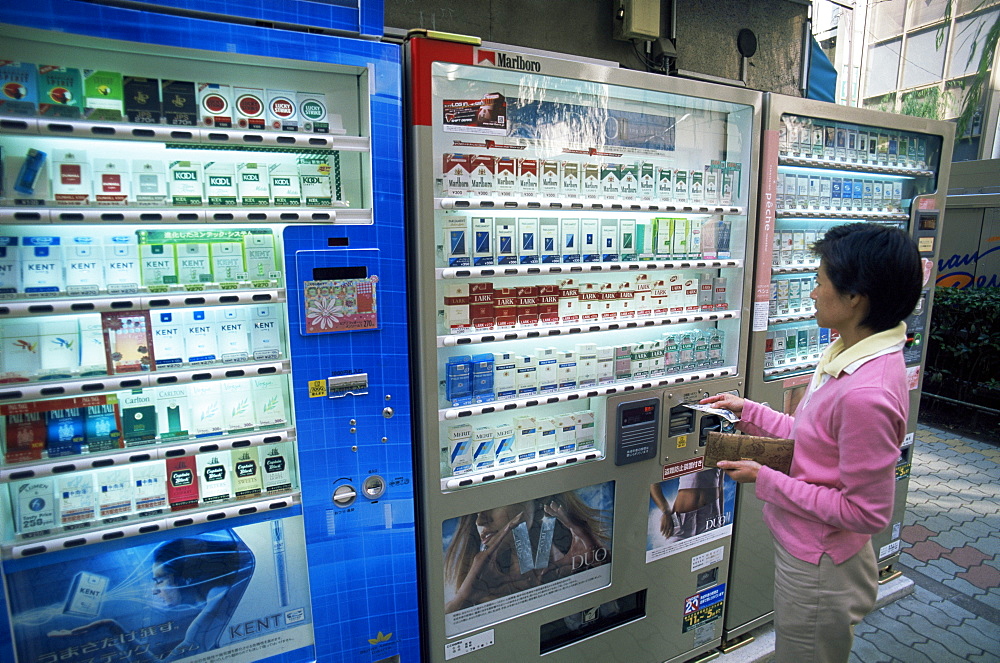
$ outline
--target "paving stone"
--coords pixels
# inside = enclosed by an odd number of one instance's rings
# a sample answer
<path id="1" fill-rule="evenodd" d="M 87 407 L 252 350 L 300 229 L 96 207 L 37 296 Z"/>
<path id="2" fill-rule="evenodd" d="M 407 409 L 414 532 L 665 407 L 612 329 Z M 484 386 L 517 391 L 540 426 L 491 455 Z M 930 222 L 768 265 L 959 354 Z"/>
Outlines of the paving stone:
<path id="1" fill-rule="evenodd" d="M 966 534 L 970 540 L 978 539 L 983 537 L 987 537 L 996 532 L 996 524 L 990 522 L 993 519 L 985 518 L 970 518 L 969 520 L 960 524 L 961 531 Z M 948 518 L 953 518 L 956 514 L 949 514 Z"/>
<path id="2" fill-rule="evenodd" d="M 946 531 L 943 531 L 938 535 L 931 540 L 949 550 L 962 547 L 969 542 L 969 535 L 964 532 L 962 528 L 956 524 L 954 527 Z"/>
<path id="3" fill-rule="evenodd" d="M 967 572 L 961 572 L 957 574 L 957 577 L 964 579 L 974 586 L 984 590 L 1000 587 L 1000 571 L 993 567 L 985 564 L 981 564 L 969 568 Z"/>
<path id="4" fill-rule="evenodd" d="M 994 533 L 989 535 L 980 537 L 970 541 L 971 545 L 984 552 L 995 557 L 1000 554 L 1000 538 Z"/>
<path id="5" fill-rule="evenodd" d="M 969 511 L 957 510 L 951 510 L 942 515 L 958 524 L 963 526 L 981 519 L 979 515 Z"/>
<path id="6" fill-rule="evenodd" d="M 913 649 L 921 655 L 926 656 L 935 663 L 955 663 L 966 660 L 967 655 L 983 653 L 977 649 L 961 654 L 961 655 L 954 652 L 945 644 L 932 640 Z M 961 649 L 969 650 L 968 646 Z M 900 660 L 906 662 L 905 658 Z"/>
<path id="7" fill-rule="evenodd" d="M 912 611 L 914 616 L 920 616 L 933 623 L 942 627 L 957 626 L 967 619 L 975 618 L 974 614 L 926 590 L 923 594 L 917 597 L 916 592 L 905 600 L 908 602 L 907 608 Z M 912 623 L 912 618 L 908 618 L 905 623 Z"/>
<path id="8" fill-rule="evenodd" d="M 994 502 L 986 500 L 980 500 L 982 501 L 970 502 L 965 506 L 969 509 L 984 516 L 996 515 L 997 506 Z"/>
<path id="9" fill-rule="evenodd" d="M 925 541 L 936 533 L 921 524 L 905 526 L 901 529 L 901 534 L 900 538 L 904 541 L 911 544 Z"/>
<path id="10" fill-rule="evenodd" d="M 911 568 L 917 571 L 924 572 L 927 565 L 927 563 L 914 557 L 905 549 L 901 551 L 900 559 L 900 563 L 909 568 Z"/>
<path id="11" fill-rule="evenodd" d="M 983 632 L 972 623 L 978 621 L 989 623 L 988 621 L 981 618 L 977 618 L 973 620 L 965 620 L 957 626 L 948 626 L 947 630 L 961 636 L 967 642 L 971 645 L 981 650 L 986 651 L 992 650 L 1000 653 L 1000 642 L 996 636 L 996 626 L 992 626 L 993 632 L 991 636 Z"/>
<path id="12" fill-rule="evenodd" d="M 951 520 L 942 514 L 939 514 L 928 517 L 924 522 L 920 523 L 932 531 L 940 533 L 949 531 L 956 525 L 955 521 Z"/>
<path id="13" fill-rule="evenodd" d="M 916 615 L 908 622 L 908 626 L 930 641 L 941 643 L 954 654 L 962 657 L 979 652 L 979 648 L 973 646 L 965 640 L 961 636 L 932 622 L 922 615 Z"/>
<path id="14" fill-rule="evenodd" d="M 865 620 L 871 625 L 884 631 L 900 642 L 916 643 L 928 641 L 928 637 L 912 626 L 913 622 L 913 616 L 904 622 L 893 619 L 886 615 L 881 611 L 877 611 L 866 616 Z M 928 620 L 923 619 L 924 623 Z"/>
<path id="15" fill-rule="evenodd" d="M 908 551 L 909 555 L 924 562 L 939 558 L 944 553 L 949 550 L 933 541 L 924 541 L 911 546 Z"/>
<path id="16" fill-rule="evenodd" d="M 958 565 L 966 568 L 970 568 L 981 564 L 988 559 L 992 559 L 992 555 L 987 555 L 973 546 L 968 545 L 964 545 L 942 555 L 946 558 L 949 559 Z"/>
<path id="17" fill-rule="evenodd" d="M 1000 594 L 993 592 L 988 592 L 976 599 L 982 603 L 1000 611 Z"/>
<path id="18" fill-rule="evenodd" d="M 948 571 L 944 571 L 938 566 L 932 563 L 928 563 L 924 568 L 920 569 L 922 573 L 939 582 L 944 582 L 953 579 L 955 571 L 954 570 Z"/>
<path id="19" fill-rule="evenodd" d="M 973 638 L 977 638 L 981 635 L 993 639 L 994 647 L 1000 650 L 1000 639 L 997 639 L 997 626 L 988 620 L 981 617 L 973 617 L 962 621 L 962 625 L 966 631 L 970 632 Z"/>
<path id="20" fill-rule="evenodd" d="M 975 597 L 978 594 L 982 594 L 983 590 L 963 578 L 959 578 L 957 574 L 953 577 L 941 580 L 945 585 L 953 589 L 969 596 Z"/>
<path id="21" fill-rule="evenodd" d="M 894 663 L 898 660 L 889 653 L 883 650 L 884 645 L 884 641 L 871 641 L 855 639 L 849 661 L 851 663 Z M 913 663 L 934 663 L 925 658 L 915 658 Z M 907 653 L 908 656 L 913 655 L 912 651 Z"/>

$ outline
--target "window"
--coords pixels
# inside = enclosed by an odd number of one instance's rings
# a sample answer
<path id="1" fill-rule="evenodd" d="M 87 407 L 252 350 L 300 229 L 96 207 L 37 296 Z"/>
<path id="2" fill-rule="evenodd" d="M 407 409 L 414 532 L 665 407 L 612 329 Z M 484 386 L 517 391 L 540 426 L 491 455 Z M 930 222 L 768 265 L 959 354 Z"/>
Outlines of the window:
<path id="1" fill-rule="evenodd" d="M 886 43 L 873 46 L 869 49 L 868 62 L 868 78 L 865 96 L 870 97 L 880 95 L 896 89 L 897 75 L 899 64 L 901 44 L 901 40 L 897 39 Z"/>
<path id="2" fill-rule="evenodd" d="M 880 40 L 902 34 L 905 9 L 905 0 L 882 0 L 871 4 L 875 14 L 872 23 L 872 34 L 870 38 L 874 40 Z"/>
<path id="3" fill-rule="evenodd" d="M 982 52 L 982 45 L 990 28 L 1000 17 L 1000 8 L 988 12 L 971 17 L 963 18 L 955 21 L 955 33 L 952 43 L 952 53 L 948 69 L 948 78 L 963 76 L 976 72 Z"/>
<path id="4" fill-rule="evenodd" d="M 908 35 L 907 40 L 905 58 L 903 66 L 901 88 L 909 88 L 934 83 L 941 80 L 943 76 L 944 64 L 948 41 L 948 28 L 945 28 L 944 38 L 939 48 L 936 44 L 939 29 L 933 28 Z"/>

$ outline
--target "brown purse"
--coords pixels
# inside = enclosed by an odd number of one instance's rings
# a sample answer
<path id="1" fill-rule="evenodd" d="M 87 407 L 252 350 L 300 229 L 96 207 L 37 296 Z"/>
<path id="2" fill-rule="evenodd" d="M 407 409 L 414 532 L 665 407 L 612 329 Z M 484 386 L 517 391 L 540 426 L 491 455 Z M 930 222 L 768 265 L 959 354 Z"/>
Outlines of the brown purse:
<path id="1" fill-rule="evenodd" d="M 751 460 L 786 474 L 789 474 L 794 448 L 794 441 L 790 439 L 765 437 L 712 431 L 707 434 L 704 461 L 704 468 L 717 467 L 717 462 L 724 460 L 728 461 Z"/>

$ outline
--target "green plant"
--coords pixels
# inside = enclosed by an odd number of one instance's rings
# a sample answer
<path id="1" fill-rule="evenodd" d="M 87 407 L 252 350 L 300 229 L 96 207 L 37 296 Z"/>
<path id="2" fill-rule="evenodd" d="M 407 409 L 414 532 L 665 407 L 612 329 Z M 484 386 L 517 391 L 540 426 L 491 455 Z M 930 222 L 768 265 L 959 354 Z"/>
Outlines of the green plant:
<path id="1" fill-rule="evenodd" d="M 935 291 L 933 314 L 931 319 L 924 388 L 931 393 L 991 407 L 998 407 L 994 400 L 1000 396 L 1000 334 L 995 333 L 1000 327 L 1000 288 L 954 288 L 938 287 Z"/>
<path id="2" fill-rule="evenodd" d="M 943 92 L 937 87 L 931 87 L 903 94 L 900 113 L 906 115 L 938 120 L 944 117 L 946 103 L 950 92 Z"/>

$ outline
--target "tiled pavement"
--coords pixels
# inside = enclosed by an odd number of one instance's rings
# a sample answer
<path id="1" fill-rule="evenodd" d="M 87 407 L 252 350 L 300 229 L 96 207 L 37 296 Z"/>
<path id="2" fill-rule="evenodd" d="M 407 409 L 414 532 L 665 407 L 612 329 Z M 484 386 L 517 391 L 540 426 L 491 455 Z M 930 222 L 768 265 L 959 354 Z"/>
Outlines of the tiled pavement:
<path id="1" fill-rule="evenodd" d="M 953 661 L 1000 662 L 1000 429 L 992 434 L 994 444 L 974 440 L 940 429 L 920 425 L 914 452 L 900 558 L 895 567 L 914 583 L 914 592 L 870 614 L 857 628 L 851 663 L 947 663 Z"/>
<path id="2" fill-rule="evenodd" d="M 880 588 L 880 598 L 903 596 L 873 611 L 858 627 L 849 663 L 949 663 L 956 662 L 995 663 L 1000 661 L 1000 429 L 988 432 L 980 442 L 937 428 L 921 425 L 918 429 L 910 479 L 907 509 L 901 534 L 902 548 L 896 567 L 905 576 Z M 715 659 L 720 663 L 763 663 L 773 661 L 773 628 L 769 625 L 752 632 L 758 641 Z"/>

